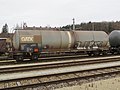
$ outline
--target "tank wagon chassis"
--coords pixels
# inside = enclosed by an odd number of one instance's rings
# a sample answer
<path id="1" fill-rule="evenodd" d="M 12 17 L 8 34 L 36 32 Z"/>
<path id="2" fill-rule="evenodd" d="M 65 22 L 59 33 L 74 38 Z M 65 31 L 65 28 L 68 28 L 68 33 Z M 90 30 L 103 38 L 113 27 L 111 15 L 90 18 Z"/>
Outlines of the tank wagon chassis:
<path id="1" fill-rule="evenodd" d="M 25 51 L 21 50 L 23 51 L 11 51 L 13 52 L 9 53 L 10 57 L 11 57 L 17 61 L 23 61 L 23 59 L 29 59 L 34 60 L 38 60 L 38 59 L 40 55 L 40 54 L 39 50 L 37 46 L 33 46 L 31 47 L 27 46 L 25 49 L 27 50 Z M 27 43 L 27 45 L 28 45 L 28 44 Z M 32 45 L 32 44 L 31 43 L 31 45 Z M 21 46 L 22 46 L 22 45 L 21 44 Z M 27 51 L 28 50 L 30 51 Z"/>
<path id="2" fill-rule="evenodd" d="M 67 55 L 74 53 L 82 53 L 87 54 L 91 56 L 96 55 L 102 55 L 107 54 L 107 53 L 109 50 L 108 36 L 105 32 L 101 31 L 64 31 L 46 30 L 16 30 L 11 41 L 11 42 L 7 48 L 8 51 L 6 52 L 10 55 L 9 56 L 17 60 L 18 61 L 23 61 L 23 59 L 30 58 L 28 59 L 34 60 L 38 60 L 38 58 L 44 55 L 64 55 L 69 54 Z"/>
<path id="3" fill-rule="evenodd" d="M 89 56 L 93 56 L 106 55 L 108 51 L 109 50 L 105 50 L 103 51 L 99 49 L 81 49 L 77 50 L 79 49 L 67 51 L 63 51 L 59 52 L 61 51 L 53 52 L 41 52 L 40 54 L 39 49 L 40 48 L 33 48 L 34 51 L 32 52 L 13 52 L 9 53 L 10 57 L 11 57 L 17 61 L 17 62 L 22 61 L 24 60 L 22 59 L 29 59 L 34 60 L 38 60 L 39 57 L 42 57 L 42 55 L 45 56 L 45 55 L 49 56 L 53 54 L 59 56 L 57 55 L 61 55 L 62 53 L 62 55 L 77 54 L 88 54 Z"/>

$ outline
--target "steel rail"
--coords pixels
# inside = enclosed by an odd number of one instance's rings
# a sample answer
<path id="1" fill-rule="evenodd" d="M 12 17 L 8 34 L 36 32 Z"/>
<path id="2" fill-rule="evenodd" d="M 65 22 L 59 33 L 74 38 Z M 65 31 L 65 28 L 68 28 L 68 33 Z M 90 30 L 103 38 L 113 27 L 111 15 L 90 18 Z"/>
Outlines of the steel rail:
<path id="1" fill-rule="evenodd" d="M 30 65 L 28 65 L 26 64 L 26 66 L 25 65 L 18 65 L 18 66 L 14 66 L 14 65 L 13 66 L 6 66 L 6 67 L 4 67 L 2 66 L 2 67 L 0 67 L 0 69 L 2 69 L 0 70 L 1 71 L 1 74 L 0 77 L 1 77 L 0 79 L 0 86 L 2 83 L 15 82 L 16 81 L 16 82 L 19 82 L 20 80 L 25 80 L 25 79 L 28 80 L 28 79 L 33 79 L 33 78 L 44 78 L 44 77 L 49 77 L 50 76 L 52 77 L 53 76 L 53 77 L 57 75 L 57 76 L 61 75 L 62 76 L 62 75 L 66 75 L 66 74 L 75 74 L 75 73 L 79 73 L 80 72 L 81 74 L 86 71 L 87 72 L 87 71 L 95 71 L 95 70 L 99 70 L 102 69 L 103 70 L 103 69 L 109 69 L 112 68 L 115 69 L 116 67 L 120 67 L 120 56 L 112 57 L 111 58 L 110 57 L 106 57 L 106 58 L 104 57 L 104 58 L 95 58 L 94 59 L 92 58 L 88 60 L 88 59 L 83 59 L 83 60 L 71 60 L 71 61 L 64 61 L 64 62 L 59 61 L 59 62 L 52 62 L 52 63 L 48 63 L 47 64 L 45 63 L 43 64 L 43 63 L 39 64 L 38 65 L 36 64 L 34 65 L 34 64 L 30 64 Z M 36 85 L 46 85 L 46 83 L 48 84 L 50 84 L 50 83 L 58 83 L 58 82 L 69 81 L 69 80 L 82 79 L 82 78 L 92 77 L 89 74 L 87 74 L 82 77 L 79 76 L 79 77 L 71 78 L 70 77 L 66 79 L 54 80 L 53 81 L 48 81 L 48 82 L 38 82 L 38 83 L 34 83 L 34 84 L 28 84 L 28 85 L 19 85 L 14 87 L 6 87 L 1 89 L 11 89 L 12 90 L 12 89 L 17 89 L 17 88 L 25 88 L 25 87 L 29 87 L 29 86 L 36 86 Z M 98 75 L 104 75 L 105 74 L 109 75 L 110 73 L 120 73 L 120 68 L 117 69 L 117 70 L 114 70 L 109 73 L 109 71 L 104 72 L 104 73 L 100 74 L 100 73 L 97 73 Z M 42 72 L 41 75 L 33 76 L 31 74 L 30 76 L 24 77 L 23 73 L 25 73 L 25 72 L 29 74 L 31 72 L 31 73 L 39 72 L 39 73 Z M 14 74 L 15 75 L 15 77 L 12 78 L 11 79 L 8 79 L 6 77 L 4 77 L 4 79 L 2 80 L 2 76 L 5 76 L 6 75 L 7 77 L 11 76 L 11 74 Z M 55 73 L 54 72 L 52 73 L 53 70 L 55 69 L 55 70 L 58 70 L 58 72 L 56 72 Z M 13 70 L 14 68 L 19 68 L 18 70 Z M 61 71 L 59 72 L 60 68 L 63 70 L 65 70 L 65 71 Z M 45 74 L 45 72 L 49 71 L 48 74 Z M 15 78 L 16 77 L 16 75 L 20 75 L 18 76 L 19 78 Z M 95 76 L 95 74 L 92 74 L 92 76 Z M 56 66 L 54 66 L 54 64 L 56 64 Z M 90 66 L 94 66 L 94 67 L 90 67 Z M 69 70 L 69 69 L 73 69 L 73 70 Z M 33 68 L 32 68 L 32 65 L 33 65 Z M 19 69 L 22 68 L 22 70 Z M 19 68 L 19 66 L 21 67 Z M 34 66 L 36 66 L 35 68 Z M 48 66 L 47 68 L 46 66 Z M 28 68 L 26 69 L 26 67 Z M 11 70 L 9 68 L 11 68 Z M 78 68 L 80 68 L 79 70 Z M 4 71 L 6 69 L 6 71 Z M 3 70 L 2 72 L 1 70 Z M 8 70 L 10 70 L 9 72 Z M 12 69 L 13 71 L 11 71 Z M 21 77 L 19 77 L 19 76 L 21 76 Z M 99 60 L 101 60 L 99 61 Z M 109 63 L 107 64 L 107 63 Z M 63 64 L 65 64 L 63 65 Z M 82 68 L 82 67 L 84 67 Z M 4 68 L 6 68 L 4 69 Z M 76 68 L 74 69 L 74 68 Z M 34 71 L 35 70 L 35 72 Z M 24 72 L 24 71 L 26 71 Z M 92 62 L 91 61 L 92 61 Z M 101 65 L 100 64 L 101 64 Z M 53 66 L 52 65 L 53 65 Z M 25 66 L 25 67 L 24 66 Z M 43 66 L 43 67 L 42 66 Z M 84 68 L 84 69 L 83 69 Z M 45 70 L 45 71 L 44 70 Z M 43 71 L 44 71 L 44 72 Z M 20 72 L 21 72 L 21 73 Z M 19 73 L 20 73 L 20 74 Z M 43 73 L 43 74 L 42 74 Z M 15 75 L 16 74 L 16 75 Z M 34 74 L 33 74 L 34 75 Z M 22 75 L 23 75 L 23 76 Z M 9 85 L 8 86 L 9 86 Z"/>
<path id="2" fill-rule="evenodd" d="M 84 79 L 88 78 L 86 79 L 91 78 L 98 77 L 102 76 L 102 77 L 106 75 L 116 74 L 120 73 L 120 67 L 116 66 L 114 67 L 112 67 L 102 68 L 90 70 L 80 71 L 74 72 L 64 73 L 58 74 L 46 75 L 39 77 L 34 77 L 24 78 L 11 80 L 1 81 L 0 84 L 4 82 L 8 82 L 6 83 L 10 82 L 14 82 L 12 81 L 17 82 L 19 82 L 21 80 L 25 80 L 26 79 L 27 80 L 36 78 L 35 79 L 45 78 L 44 77 L 50 78 L 48 77 L 59 77 L 65 75 L 73 74 L 76 76 L 74 77 L 62 78 L 54 80 L 50 80 L 36 83 L 24 85 L 20 84 L 18 86 L 10 87 L 0 88 L 1 89 L 13 90 L 14 88 L 14 90 L 19 89 L 28 88 L 32 87 L 43 86 L 51 84 L 55 84 L 59 83 L 72 81 L 77 80 Z M 86 76 L 85 74 L 84 75 L 81 73 L 86 73 L 84 72 L 87 72 Z M 110 70 L 111 68 L 112 70 L 113 71 Z M 93 72 L 94 70 L 94 74 Z"/>
<path id="3" fill-rule="evenodd" d="M 67 67 L 72 66 L 85 65 L 89 64 L 102 63 L 111 62 L 120 61 L 120 58 L 111 58 L 113 59 L 104 58 L 100 59 L 100 60 L 96 58 L 96 59 L 91 60 L 93 59 L 87 60 L 88 59 L 84 60 L 85 59 L 81 60 L 77 60 L 67 61 L 61 62 L 63 61 L 59 62 L 49 63 L 34 64 L 26 65 L 28 64 L 24 65 L 20 65 L 16 66 L 18 65 L 14 66 L 15 65 L 11 66 L 7 66 L 3 67 L 5 66 L 0 67 L 0 71 L 1 75 L 3 73 L 10 73 L 17 72 L 21 72 L 25 71 L 23 72 L 30 70 L 28 71 L 32 70 L 36 70 L 40 69 L 38 70 L 42 69 L 41 70 L 45 69 L 49 69 L 52 68 L 50 69 L 54 68 Z"/>
<path id="4" fill-rule="evenodd" d="M 95 69 L 104 68 L 111 67 L 120 66 L 120 61 L 116 61 L 114 62 L 99 63 L 93 64 L 83 65 L 73 66 L 65 67 L 55 68 L 57 67 L 53 68 L 50 68 L 42 70 L 44 69 L 37 70 L 33 70 L 24 72 L 20 71 L 22 72 L 7 73 L 1 73 L 0 76 L 0 81 L 8 80 L 22 78 L 31 77 L 42 76 L 46 75 L 55 74 L 65 73 L 79 71 L 91 70 Z"/>

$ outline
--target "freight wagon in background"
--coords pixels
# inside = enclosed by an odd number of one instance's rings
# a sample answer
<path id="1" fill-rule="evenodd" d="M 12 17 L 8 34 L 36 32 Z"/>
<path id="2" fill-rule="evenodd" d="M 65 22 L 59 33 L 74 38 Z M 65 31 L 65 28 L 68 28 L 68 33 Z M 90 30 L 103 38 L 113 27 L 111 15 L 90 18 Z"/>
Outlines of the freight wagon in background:
<path id="1" fill-rule="evenodd" d="M 109 36 L 110 50 L 112 54 L 116 54 L 116 53 L 120 54 L 120 30 L 115 30 L 111 32 Z"/>
<path id="2" fill-rule="evenodd" d="M 12 32 L 11 34 L 7 33 L 1 33 L 0 36 L 0 56 L 5 55 L 5 53 L 8 53 L 8 50 L 9 52 L 11 47 L 8 46 L 12 46 L 11 43 L 12 45 L 11 41 L 13 36 Z"/>
<path id="3" fill-rule="evenodd" d="M 18 61 L 22 61 L 23 59 L 28 58 L 32 60 L 37 60 L 39 56 L 46 54 L 50 55 L 53 54 L 58 54 L 58 55 L 62 53 L 62 54 L 79 53 L 77 52 L 82 53 L 89 54 L 90 56 L 93 55 L 98 55 L 107 53 L 108 49 L 109 51 L 108 35 L 103 31 L 65 31 L 47 30 L 16 30 L 11 41 L 12 44 L 10 44 L 12 48 L 7 49 L 10 50 L 6 52 L 10 53 L 8 54 Z"/>
<path id="4" fill-rule="evenodd" d="M 8 43 L 6 43 L 7 39 L 8 38 L 0 38 L 0 55 L 5 54 L 3 53 L 7 52 L 6 44 Z"/>

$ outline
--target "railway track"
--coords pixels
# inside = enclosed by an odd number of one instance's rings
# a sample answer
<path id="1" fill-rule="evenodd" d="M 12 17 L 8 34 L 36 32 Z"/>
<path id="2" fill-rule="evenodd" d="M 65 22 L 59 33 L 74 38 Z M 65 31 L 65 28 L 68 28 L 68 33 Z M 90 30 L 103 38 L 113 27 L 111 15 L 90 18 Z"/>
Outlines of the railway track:
<path id="1" fill-rule="evenodd" d="M 20 71 L 24 72 L 23 71 L 25 72 L 29 70 L 37 70 L 37 69 L 39 70 L 42 69 L 40 70 L 53 68 L 68 67 L 71 66 L 84 65 L 98 63 L 103 63 L 107 62 L 120 61 L 120 57 L 119 56 L 115 56 L 110 58 L 109 57 L 103 58 L 97 58 L 83 59 L 79 59 L 66 61 L 62 61 L 50 62 L 41 63 L 27 64 L 15 65 L 1 66 L 0 67 L 0 74 L 3 73 L 8 73 L 12 72 L 10 73 L 17 72 L 22 72 Z"/>
<path id="2" fill-rule="evenodd" d="M 62 56 L 58 56 L 46 57 L 44 56 L 38 59 L 38 61 L 36 61 L 28 59 L 24 59 L 24 61 L 22 62 L 16 62 L 16 60 L 7 58 L 8 57 L 4 58 L 6 57 L 0 57 L 0 65 L 9 65 L 9 64 L 13 65 L 20 64 L 32 63 L 39 62 L 37 63 L 46 62 L 50 62 L 48 61 L 53 62 L 58 61 L 62 60 L 60 61 L 65 60 L 77 59 L 90 58 L 94 58 L 92 57 L 87 56 L 89 55 L 73 55 L 75 54 L 68 56 L 69 55 L 65 56 L 64 55 Z M 107 57 L 105 56 L 99 56 L 100 57 Z M 113 55 L 111 56 L 116 56 L 117 55 Z M 98 56 L 94 56 L 94 57 L 98 57 Z M 109 56 L 111 55 L 106 55 Z"/>
<path id="3" fill-rule="evenodd" d="M 65 62 L 53 62 L 51 64 L 49 63 L 40 64 L 44 66 L 46 67 L 42 67 L 43 66 L 38 67 L 39 65 L 33 65 L 33 67 L 35 66 L 35 68 L 33 68 L 32 67 L 32 65 L 26 65 L 12 66 L 0 67 L 1 70 L 0 71 L 3 70 L 3 72 L 0 72 L 0 88 L 3 89 L 9 89 L 14 90 L 12 89 L 17 89 L 33 87 L 39 86 L 37 87 L 43 87 L 47 89 L 47 87 L 51 84 L 55 84 L 62 83 L 66 82 L 68 85 L 69 81 L 71 81 L 76 80 L 84 78 L 89 78 L 99 76 L 115 74 L 120 73 L 120 56 L 115 56 L 117 57 L 113 57 L 109 58 L 110 57 L 102 58 L 94 58 L 94 61 L 93 58 L 88 60 L 89 59 L 84 59 L 84 62 L 83 60 L 79 60 L 79 62 L 74 60 L 73 62 L 72 59 L 70 63 L 70 61 Z M 97 62 L 100 60 L 102 62 Z M 31 68 L 32 68 L 32 69 L 28 69 Z M 55 65 L 57 66 L 54 66 Z M 12 70 L 14 71 L 11 71 Z"/>
<path id="4" fill-rule="evenodd" d="M 92 79 L 96 77 L 99 78 L 107 77 L 108 78 L 109 76 L 113 76 L 114 78 L 115 74 L 119 74 L 120 72 L 120 67 L 113 67 L 111 68 L 105 68 L 93 70 L 80 71 L 76 72 L 66 73 L 62 74 L 64 73 L 60 74 L 50 75 L 38 77 L 25 78 L 23 79 L 24 78 L 20 79 L 8 80 L 1 82 L 0 83 L 0 87 L 1 85 L 0 89 L 5 89 L 9 90 L 8 89 L 12 90 L 15 89 L 15 90 L 17 89 L 22 90 L 20 89 L 33 88 L 39 87 L 39 89 L 44 90 L 50 90 L 50 87 L 53 90 L 53 89 L 62 87 L 66 86 L 71 86 L 71 83 L 68 83 L 71 82 L 74 84 L 80 83 L 79 82 L 79 80 L 82 80 L 82 82 L 85 78 L 85 80 L 87 79 L 88 80 L 89 78 L 93 78 Z M 62 86 L 60 85 L 60 86 L 56 84 L 63 84 L 62 85 Z M 42 88 L 44 89 L 41 89 Z"/>
<path id="5" fill-rule="evenodd" d="M 49 59 L 51 63 L 52 61 L 55 62 L 53 61 L 66 60 L 75 59 L 86 58 L 89 56 L 87 55 L 73 55 L 67 56 L 69 55 L 65 56 L 59 56 L 49 57 L 45 57 L 45 56 L 38 59 L 40 60 L 37 61 L 26 59 L 25 58 L 23 62 L 16 62 L 16 60 L 2 57 L 0 57 L 0 65 L 7 65 L 11 64 L 12 65 L 19 64 L 32 63 L 39 62 L 37 63 L 42 62 L 49 62 Z"/>

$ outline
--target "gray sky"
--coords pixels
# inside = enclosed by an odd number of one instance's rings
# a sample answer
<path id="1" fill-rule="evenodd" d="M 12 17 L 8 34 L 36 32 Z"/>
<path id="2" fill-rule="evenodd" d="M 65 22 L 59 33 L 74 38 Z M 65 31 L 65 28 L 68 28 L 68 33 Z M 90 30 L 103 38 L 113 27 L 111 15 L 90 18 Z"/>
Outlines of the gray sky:
<path id="1" fill-rule="evenodd" d="M 0 29 L 6 23 L 8 23 L 9 28 L 11 28 L 14 26 L 18 23 L 19 25 L 23 22 L 26 22 L 28 26 L 49 26 L 47 25 L 53 26 L 51 27 L 57 26 L 57 27 L 69 24 L 73 23 L 72 22 L 72 18 L 75 18 L 76 23 L 86 22 L 93 21 L 113 21 L 120 20 L 120 10 L 119 12 L 120 6 L 120 0 L 0 0 Z"/>

